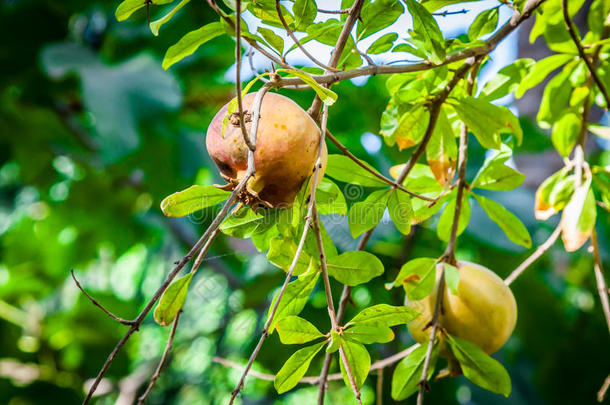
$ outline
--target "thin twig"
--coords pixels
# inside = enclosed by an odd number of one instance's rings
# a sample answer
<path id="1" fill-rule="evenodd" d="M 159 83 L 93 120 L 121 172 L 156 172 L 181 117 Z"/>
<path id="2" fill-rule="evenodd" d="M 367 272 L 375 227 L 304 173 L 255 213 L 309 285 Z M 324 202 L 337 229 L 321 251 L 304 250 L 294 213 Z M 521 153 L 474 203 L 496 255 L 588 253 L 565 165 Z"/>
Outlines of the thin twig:
<path id="1" fill-rule="evenodd" d="M 424 361 L 421 378 L 419 382 L 419 389 L 417 399 L 417 405 L 423 405 L 424 393 L 425 390 L 429 390 L 428 381 L 428 374 L 430 366 L 432 353 L 439 324 L 438 320 L 440 315 L 441 305 L 444 296 L 445 288 L 445 277 L 444 275 L 445 269 L 443 264 L 441 270 L 440 277 L 438 285 L 436 299 L 432 319 L 429 324 L 431 327 L 428 344 Z"/>
<path id="2" fill-rule="evenodd" d="M 561 223 L 559 223 L 551 234 L 546 241 L 539 245 L 537 249 L 516 268 L 503 282 L 508 286 L 539 258 L 555 243 L 561 233 L 562 227 Z"/>
<path id="3" fill-rule="evenodd" d="M 346 14 L 350 13 L 350 9 L 331 10 L 319 9 L 317 9 L 318 12 L 328 14 Z"/>
<path id="4" fill-rule="evenodd" d="M 605 380 L 597 394 L 597 399 L 600 403 L 604 401 L 607 392 L 610 387 L 610 375 L 608 375 Z"/>
<path id="5" fill-rule="evenodd" d="M 105 313 L 114 320 L 124 325 L 132 325 L 136 322 L 133 320 L 127 320 L 119 317 L 115 315 L 104 307 L 100 303 L 87 293 L 85 289 L 84 289 L 76 278 L 73 269 L 71 269 L 70 272 L 73 279 L 76 285 L 81 291 L 93 304 L 101 309 Z"/>
<path id="6" fill-rule="evenodd" d="M 383 175 L 373 168 L 365 163 L 348 150 L 327 128 L 326 136 L 342 153 L 368 172 L 372 174 L 390 186 L 394 187 L 416 198 L 431 202 L 437 201 L 437 198 L 432 198 L 411 191 L 405 188 L 399 183 Z"/>
<path id="7" fill-rule="evenodd" d="M 357 46 L 351 51 L 355 53 L 356 53 L 365 58 L 365 59 L 369 65 L 370 66 L 374 66 L 375 64 L 375 63 L 371 57 L 365 52 L 360 51 L 357 47 Z"/>
<path id="8" fill-rule="evenodd" d="M 585 63 L 591 76 L 600 90 L 604 97 L 606 102 L 606 112 L 610 107 L 610 96 L 608 92 L 596 71 L 595 64 L 586 54 L 578 35 L 574 27 L 574 25 L 569 15 L 568 6 L 568 0 L 562 0 L 561 3 L 564 20 L 569 33 L 578 51 L 580 57 Z"/>
<path id="9" fill-rule="evenodd" d="M 179 311 L 174 320 L 166 345 L 165 349 L 156 369 L 146 390 L 138 399 L 137 405 L 143 405 L 145 402 L 148 396 L 154 387 L 169 356 L 173 343 L 181 311 Z"/>
<path id="10" fill-rule="evenodd" d="M 397 362 L 406 357 L 419 347 L 419 344 L 414 344 L 406 349 L 386 358 L 373 363 L 370 368 L 370 371 L 374 371 L 383 368 L 385 368 Z M 226 367 L 227 367 L 239 370 L 244 370 L 245 366 L 227 359 L 215 356 L 211 360 Z M 249 375 L 256 378 L 269 381 L 274 381 L 275 375 L 259 372 L 255 370 L 250 370 Z M 299 382 L 314 385 L 318 385 L 320 380 L 318 376 L 308 376 L 300 379 Z M 327 381 L 335 381 L 340 380 L 343 378 L 341 373 L 327 375 Z"/>
<path id="11" fill-rule="evenodd" d="M 432 13 L 433 16 L 437 16 L 444 17 L 452 15 L 463 14 L 467 14 L 468 12 L 468 10 L 464 9 L 457 11 L 445 11 L 436 13 Z"/>
<path id="12" fill-rule="evenodd" d="M 349 38 L 352 30 L 360 15 L 360 12 L 364 2 L 364 0 L 355 0 L 355 1 L 349 10 L 349 14 L 346 19 L 345 23 L 333 49 L 328 65 L 333 68 L 337 67 L 339 61 L 342 53 Z M 316 122 L 318 119 L 319 113 L 322 102 L 319 96 L 316 95 L 308 111 L 312 117 Z M 326 71 L 325 74 L 339 74 L 343 72 L 332 72 Z M 331 82 L 325 84 L 331 84 Z"/>
<path id="13" fill-rule="evenodd" d="M 251 142 L 245 126 L 241 85 L 241 12 L 241 0 L 236 0 L 236 23 L 235 27 L 236 41 L 235 53 L 236 63 L 236 95 L 238 107 L 238 118 L 243 140 L 251 151 L 255 151 L 255 147 Z"/>
<path id="14" fill-rule="evenodd" d="M 384 369 L 380 368 L 377 373 L 378 377 L 377 376 L 376 397 L 376 405 L 383 405 L 383 373 Z"/>
<path id="15" fill-rule="evenodd" d="M 334 72 L 339 70 L 332 67 L 326 65 L 317 60 L 314 56 L 310 54 L 300 42 L 286 22 L 282 12 L 280 4 L 280 0 L 276 0 L 276 8 L 279 18 L 287 33 L 297 46 L 305 55 L 309 59 L 315 64 L 324 69 Z"/>
<path id="16" fill-rule="evenodd" d="M 257 50 L 262 54 L 272 61 L 278 65 L 288 69 L 294 69 L 293 67 L 275 56 L 263 48 L 254 40 L 245 36 L 244 39 L 251 46 Z M 231 18 L 228 17 L 225 13 L 220 10 L 216 4 L 215 0 L 206 0 L 209 6 L 232 28 L 235 29 L 235 25 Z"/>
<path id="17" fill-rule="evenodd" d="M 605 281 L 601 257 L 596 231 L 593 229 L 591 237 L 591 243 L 594 259 L 594 269 L 597 287 L 600 297 L 600 299 L 608 328 L 610 332 L 610 312 L 609 291 Z"/>

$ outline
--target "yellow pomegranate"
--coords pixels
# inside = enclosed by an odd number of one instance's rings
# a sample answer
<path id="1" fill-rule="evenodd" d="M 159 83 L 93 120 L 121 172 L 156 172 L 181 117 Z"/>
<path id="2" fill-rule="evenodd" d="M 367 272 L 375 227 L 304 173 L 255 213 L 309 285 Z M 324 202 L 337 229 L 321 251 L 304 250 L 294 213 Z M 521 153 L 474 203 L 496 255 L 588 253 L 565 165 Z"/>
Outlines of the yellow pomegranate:
<path id="1" fill-rule="evenodd" d="M 514 330 L 517 318 L 517 307 L 513 294 L 500 277 L 490 270 L 477 264 L 466 262 L 458 262 L 459 282 L 456 296 L 445 286 L 442 305 L 443 311 L 439 318 L 440 324 L 450 335 L 465 339 L 477 345 L 488 354 L 494 353 L 504 345 Z M 407 302 L 407 306 L 414 308 L 422 314 L 409 324 L 409 329 L 415 340 L 421 343 L 427 342 L 429 338 L 430 328 L 423 330 L 427 323 L 431 320 L 437 295 L 437 287 L 435 286 L 434 292 L 423 300 Z M 439 354 L 445 357 L 452 357 L 443 343 Z M 441 268 L 437 267 L 437 277 Z"/>
<path id="2" fill-rule="evenodd" d="M 320 131 L 313 119 L 300 106 L 290 99 L 275 93 L 267 93 L 262 100 L 256 143 L 255 160 L 255 175 L 248 183 L 246 194 L 239 197 L 246 203 L 255 207 L 260 203 L 274 207 L 288 207 L 292 204 L 304 181 L 312 174 L 317 157 L 320 137 Z M 247 169 L 248 148 L 243 139 L 238 120 L 232 119 L 222 135 L 222 123 L 227 113 L 228 103 L 215 116 L 208 128 L 206 138 L 206 146 L 209 154 L 218 167 L 224 179 L 229 182 L 228 189 L 242 179 Z M 249 134 L 251 124 L 249 113 L 256 94 L 250 93 L 243 97 L 243 107 L 245 114 L 246 128 Z M 321 180 L 326 166 L 327 148 L 323 145 L 322 168 L 317 181 Z"/>

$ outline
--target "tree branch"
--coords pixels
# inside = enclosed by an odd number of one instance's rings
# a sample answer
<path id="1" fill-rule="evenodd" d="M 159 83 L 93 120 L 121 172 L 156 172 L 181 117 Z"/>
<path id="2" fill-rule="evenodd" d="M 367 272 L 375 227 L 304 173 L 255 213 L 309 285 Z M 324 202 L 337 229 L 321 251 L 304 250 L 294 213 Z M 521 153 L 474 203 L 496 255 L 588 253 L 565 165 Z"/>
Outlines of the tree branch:
<path id="1" fill-rule="evenodd" d="M 297 46 L 305 55 L 309 59 L 315 64 L 324 69 L 328 71 L 336 72 L 338 69 L 325 65 L 319 61 L 305 49 L 305 48 L 300 42 L 293 32 L 287 24 L 281 10 L 280 4 L 280 0 L 276 0 L 275 5 L 276 3 L 276 8 L 279 18 L 287 33 Z"/>
<path id="2" fill-rule="evenodd" d="M 373 371 L 388 367 L 406 357 L 419 347 L 419 344 L 415 344 L 400 352 L 386 358 L 373 363 L 370 368 L 370 371 Z M 244 370 L 245 367 L 237 363 L 227 359 L 215 356 L 211 360 L 226 367 L 227 367 L 239 370 Z M 249 375 L 259 379 L 270 381 L 274 381 L 275 375 L 259 372 L 251 369 Z M 298 382 L 314 385 L 318 385 L 320 381 L 319 376 L 310 376 L 308 377 L 304 377 Z M 336 373 L 327 375 L 327 381 L 335 381 L 340 380 L 343 378 L 341 373 Z"/>
<path id="3" fill-rule="evenodd" d="M 241 0 L 236 0 L 236 26 L 235 24 L 236 42 L 235 54 L 236 62 L 236 95 L 238 107 L 238 118 L 243 140 L 251 151 L 255 151 L 255 147 L 251 142 L 246 129 L 244 119 L 244 114 L 242 102 L 241 79 L 240 73 L 241 71 Z"/>
<path id="4" fill-rule="evenodd" d="M 563 16 L 568 32 L 578 51 L 579 56 L 585 63 L 592 78 L 600 90 L 604 97 L 606 102 L 606 112 L 610 107 L 610 96 L 603 83 L 597 73 L 594 64 L 597 62 L 590 60 L 586 54 L 569 14 L 568 7 L 568 0 L 562 0 L 561 3 Z M 584 101 L 587 105 L 588 102 Z M 600 18 L 604 18 L 601 15 Z"/>
<path id="5" fill-rule="evenodd" d="M 158 378 L 159 378 L 171 351 L 172 346 L 180 316 L 181 309 L 176 316 L 173 323 L 167 342 L 165 349 L 156 369 L 146 390 L 138 399 L 137 405 L 143 405 L 145 402 L 148 396 L 154 387 Z"/>
<path id="6" fill-rule="evenodd" d="M 539 258 L 555 243 L 561 233 L 562 227 L 561 221 L 556 227 L 547 240 L 544 242 L 507 277 L 503 282 L 508 286 Z"/>
<path id="7" fill-rule="evenodd" d="M 73 279 L 76 285 L 81 291 L 93 304 L 101 309 L 105 313 L 114 320 L 124 325 L 132 325 L 136 322 L 132 320 L 126 320 L 115 315 L 104 307 L 100 303 L 87 293 L 85 289 L 84 289 L 76 278 L 73 269 L 71 269 L 70 272 Z"/>
<path id="8" fill-rule="evenodd" d="M 486 55 L 493 51 L 498 44 L 511 33 L 537 9 L 545 0 L 528 0 L 525 4 L 522 13 L 515 12 L 510 20 L 491 37 L 480 46 L 459 51 L 448 55 L 444 61 L 438 64 L 434 64 L 428 61 L 414 64 L 386 65 L 382 65 L 368 66 L 350 70 L 319 75 L 312 75 L 313 79 L 320 84 L 329 84 L 362 76 L 414 72 L 433 69 L 437 67 L 449 64 L 472 57 Z M 300 78 L 282 78 L 280 81 L 281 86 L 300 84 L 304 83 Z M 315 110 L 311 107 L 310 112 Z"/>
<path id="9" fill-rule="evenodd" d="M 433 198 L 422 195 L 411 191 L 405 188 L 399 183 L 390 179 L 390 178 L 384 176 L 376 170 L 363 162 L 353 154 L 335 137 L 332 134 L 328 129 L 325 134 L 337 148 L 346 156 L 356 163 L 356 164 L 386 183 L 390 186 L 397 188 L 399 190 L 419 199 L 431 202 L 436 202 L 439 198 Z"/>

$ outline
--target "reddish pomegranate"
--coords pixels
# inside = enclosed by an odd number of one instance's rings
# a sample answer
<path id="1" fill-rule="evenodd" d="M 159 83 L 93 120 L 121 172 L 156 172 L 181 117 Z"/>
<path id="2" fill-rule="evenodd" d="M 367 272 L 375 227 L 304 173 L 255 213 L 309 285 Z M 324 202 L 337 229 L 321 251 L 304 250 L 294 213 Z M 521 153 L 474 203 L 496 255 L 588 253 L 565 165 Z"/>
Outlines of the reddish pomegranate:
<path id="1" fill-rule="evenodd" d="M 255 175 L 247 182 L 247 189 L 240 196 L 241 201 L 253 207 L 263 204 L 269 207 L 287 207 L 291 206 L 304 181 L 312 174 L 318 153 L 320 131 L 313 119 L 302 108 L 289 98 L 275 93 L 267 93 L 262 100 L 256 143 L 255 160 Z M 243 139 L 238 121 L 233 119 L 227 126 L 223 137 L 221 133 L 223 120 L 227 113 L 228 103 L 216 114 L 208 128 L 206 138 L 206 146 L 210 156 L 218 167 L 222 176 L 229 183 L 223 188 L 232 189 L 242 179 L 247 169 L 248 148 Z M 246 128 L 249 134 L 251 124 L 248 113 L 254 100 L 255 94 L 250 92 L 243 99 L 243 108 L 246 115 Z M 326 166 L 327 148 L 323 145 L 322 168 L 318 178 L 318 182 L 322 177 Z"/>

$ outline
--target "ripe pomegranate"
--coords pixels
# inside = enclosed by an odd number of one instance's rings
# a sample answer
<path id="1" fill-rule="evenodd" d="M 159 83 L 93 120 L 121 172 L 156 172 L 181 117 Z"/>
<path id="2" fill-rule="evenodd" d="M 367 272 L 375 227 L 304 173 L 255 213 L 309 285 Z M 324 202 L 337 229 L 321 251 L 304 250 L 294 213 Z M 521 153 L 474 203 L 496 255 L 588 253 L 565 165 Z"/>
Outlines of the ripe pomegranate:
<path id="1" fill-rule="evenodd" d="M 489 269 L 473 263 L 465 262 L 458 263 L 459 277 L 458 289 L 455 295 L 445 286 L 442 305 L 443 310 L 439 319 L 441 327 L 451 335 L 465 339 L 476 344 L 488 354 L 494 353 L 504 345 L 510 336 L 515 326 L 517 317 L 517 308 L 515 299 L 511 291 L 504 283 L 502 279 Z M 434 292 L 423 300 L 406 302 L 408 306 L 418 311 L 422 314 L 409 324 L 409 330 L 416 341 L 423 343 L 428 341 L 430 330 L 424 328 L 432 317 L 437 294 L 437 287 L 435 286 Z M 441 333 L 440 356 L 452 358 L 451 354 L 443 342 Z M 438 276 L 440 267 L 437 267 Z"/>
<path id="2" fill-rule="evenodd" d="M 312 174 L 317 157 L 320 137 L 320 131 L 316 124 L 306 111 L 289 98 L 275 93 L 268 93 L 264 96 L 261 106 L 255 153 L 255 175 L 248 181 L 246 189 L 240 196 L 241 201 L 253 207 L 257 207 L 261 204 L 271 207 L 287 207 L 291 206 L 304 181 Z M 232 116 L 223 136 L 222 132 L 222 123 L 227 113 L 228 103 L 215 116 L 208 128 L 206 138 L 206 146 L 210 156 L 218 167 L 222 176 L 229 183 L 223 188 L 232 189 L 242 179 L 247 169 L 248 148 L 243 139 L 236 114 Z M 250 110 L 255 96 L 253 92 L 243 97 L 243 107 L 248 134 L 251 126 Z M 327 147 L 323 145 L 322 166 L 317 182 L 322 179 L 327 162 Z"/>

